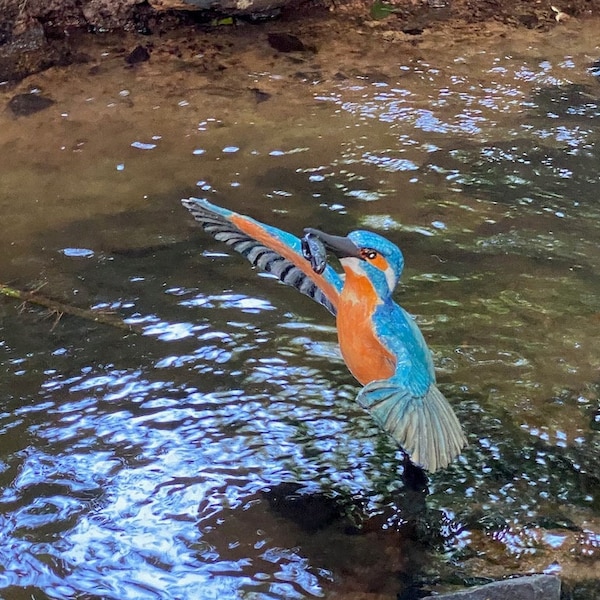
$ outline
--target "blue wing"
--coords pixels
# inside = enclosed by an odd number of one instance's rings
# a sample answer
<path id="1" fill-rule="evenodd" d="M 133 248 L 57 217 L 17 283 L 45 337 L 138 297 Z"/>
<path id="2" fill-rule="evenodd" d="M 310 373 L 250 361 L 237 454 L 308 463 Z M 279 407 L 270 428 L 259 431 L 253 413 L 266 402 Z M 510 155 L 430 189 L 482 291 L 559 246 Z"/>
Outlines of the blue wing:
<path id="1" fill-rule="evenodd" d="M 321 274 L 314 272 L 309 263 L 302 254 L 300 239 L 289 233 L 272 226 L 261 223 L 251 218 L 215 205 L 204 199 L 190 198 L 181 200 L 183 204 L 206 231 L 212 234 L 217 240 L 222 241 L 244 256 L 255 266 L 276 276 L 282 282 L 293 287 L 322 305 L 335 315 L 337 311 L 338 299 L 343 283 L 338 273 L 328 265 Z"/>
<path id="2" fill-rule="evenodd" d="M 373 319 L 377 336 L 388 350 L 396 357 L 396 369 L 394 377 L 397 382 L 417 396 L 425 393 L 431 384 L 435 382 L 435 372 L 431 353 L 421 332 L 413 317 L 396 303 L 390 299 L 376 309 Z"/>
<path id="3" fill-rule="evenodd" d="M 467 442 L 462 428 L 451 406 L 435 384 L 434 367 L 430 352 L 418 327 L 409 314 L 391 301 L 381 306 L 374 318 L 378 336 L 397 359 L 395 374 L 390 379 L 373 381 L 365 386 L 356 399 L 362 407 L 368 410 L 379 426 L 392 436 L 410 457 L 413 462 L 432 472 L 445 467 L 458 455 Z"/>

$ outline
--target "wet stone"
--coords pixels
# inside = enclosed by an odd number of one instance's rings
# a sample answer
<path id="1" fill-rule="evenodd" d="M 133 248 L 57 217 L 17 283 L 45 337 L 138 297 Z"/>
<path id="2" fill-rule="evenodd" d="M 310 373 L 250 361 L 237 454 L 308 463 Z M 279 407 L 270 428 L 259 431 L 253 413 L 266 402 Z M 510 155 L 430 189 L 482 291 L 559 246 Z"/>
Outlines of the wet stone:
<path id="1" fill-rule="evenodd" d="M 268 42 L 271 47 L 280 52 L 284 53 L 302 51 L 308 50 L 307 46 L 296 36 L 288 33 L 270 33 L 268 36 Z"/>
<path id="2" fill-rule="evenodd" d="M 406 34 L 407 35 L 414 36 L 418 36 L 424 33 L 424 27 L 407 27 L 402 29 L 402 32 Z"/>
<path id="3" fill-rule="evenodd" d="M 271 94 L 263 91 L 258 88 L 251 88 L 250 91 L 253 92 L 257 103 L 265 102 L 271 98 Z"/>
<path id="4" fill-rule="evenodd" d="M 48 97 L 32 93 L 27 93 L 14 96 L 8 103 L 8 107 L 16 117 L 28 116 L 46 109 L 55 104 L 55 101 Z"/>
<path id="5" fill-rule="evenodd" d="M 539 20 L 536 14 L 524 14 L 517 17 L 521 24 L 530 29 L 533 29 L 538 26 Z"/>
<path id="6" fill-rule="evenodd" d="M 559 577 L 548 575 L 535 575 L 494 582 L 489 584 L 438 596 L 429 596 L 423 600 L 467 600 L 560 600 L 561 594 L 561 583 Z"/>
<path id="7" fill-rule="evenodd" d="M 147 61 L 149 60 L 150 54 L 147 48 L 142 46 L 138 46 L 125 57 L 125 62 L 130 65 L 132 65 Z"/>

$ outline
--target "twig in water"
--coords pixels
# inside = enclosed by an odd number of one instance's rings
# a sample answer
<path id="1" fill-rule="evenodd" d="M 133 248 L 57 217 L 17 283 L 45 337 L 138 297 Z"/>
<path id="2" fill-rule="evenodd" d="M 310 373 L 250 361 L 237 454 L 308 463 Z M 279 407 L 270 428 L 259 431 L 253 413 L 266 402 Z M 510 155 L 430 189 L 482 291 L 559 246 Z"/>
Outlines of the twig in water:
<path id="1" fill-rule="evenodd" d="M 112 314 L 95 310 L 79 308 L 51 298 L 45 295 L 40 294 L 39 291 L 45 284 L 40 285 L 34 291 L 25 291 L 0 283 L 0 295 L 22 301 L 18 308 L 23 311 L 27 304 L 35 304 L 49 309 L 51 314 L 57 315 L 51 329 L 54 329 L 64 314 L 73 316 L 97 323 L 107 325 L 131 332 L 142 333 L 141 329 L 126 323 L 118 317 Z"/>

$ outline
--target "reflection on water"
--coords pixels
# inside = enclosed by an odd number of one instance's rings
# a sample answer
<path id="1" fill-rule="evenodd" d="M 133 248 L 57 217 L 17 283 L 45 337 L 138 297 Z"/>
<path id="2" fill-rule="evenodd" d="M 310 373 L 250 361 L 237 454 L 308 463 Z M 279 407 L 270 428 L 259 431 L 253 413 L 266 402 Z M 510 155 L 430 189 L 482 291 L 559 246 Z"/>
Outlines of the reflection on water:
<path id="1" fill-rule="evenodd" d="M 396 58 L 371 39 L 363 57 L 334 63 L 326 50 L 314 57 L 321 76 L 305 78 L 295 61 L 243 53 L 220 75 L 219 86 L 191 68 L 193 55 L 175 58 L 159 48 L 140 69 L 125 69 L 114 40 L 89 48 L 93 63 L 36 75 L 21 88 L 39 87 L 57 102 L 44 112 L 17 120 L 1 114 L 0 214 L 3 222 L 1 282 L 24 288 L 45 284 L 41 293 L 91 312 L 87 320 L 0 301 L 0 587 L 3 598 L 200 598 L 411 597 L 463 581 L 532 571 L 556 573 L 588 590 L 596 589 L 600 548 L 598 460 L 599 276 L 597 179 L 599 87 L 588 67 L 595 48 L 594 24 L 581 25 L 576 44 L 565 54 L 566 29 L 537 38 L 451 47 L 444 58 L 433 50 L 406 48 Z M 333 321 L 325 310 L 267 276 L 258 276 L 244 261 L 194 227 L 178 200 L 194 193 L 297 233 L 307 224 L 342 233 L 359 225 L 382 231 L 402 247 L 408 260 L 399 299 L 418 319 L 434 351 L 440 383 L 468 431 L 470 445 L 455 465 L 431 478 L 428 497 L 406 482 L 402 457 L 354 402 L 357 387 L 338 354 Z M 120 318 L 130 331 L 94 322 L 100 312 Z M 271 95 L 259 103 L 247 83 Z"/>

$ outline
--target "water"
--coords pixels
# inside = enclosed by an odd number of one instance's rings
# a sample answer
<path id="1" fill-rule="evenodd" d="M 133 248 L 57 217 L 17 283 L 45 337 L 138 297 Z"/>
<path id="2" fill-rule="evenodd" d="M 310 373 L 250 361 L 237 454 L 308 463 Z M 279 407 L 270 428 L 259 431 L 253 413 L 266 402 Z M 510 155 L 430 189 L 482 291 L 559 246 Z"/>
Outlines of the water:
<path id="1" fill-rule="evenodd" d="M 124 48 L 140 40 L 104 38 L 87 43 L 87 62 L 30 77 L 15 89 L 0 88 L 3 105 L 16 93 L 39 92 L 57 101 L 50 109 L 25 118 L 1 112 L 0 216 L 2 224 L 0 282 L 39 293 L 129 325 L 124 329 L 3 299 L 0 303 L 0 593 L 5 600 L 32 598 L 211 598 L 410 597 L 478 580 L 528 572 L 557 573 L 577 588 L 596 595 L 600 547 L 598 462 L 600 253 L 598 246 L 599 83 L 590 67 L 598 57 L 597 23 L 575 23 L 538 36 L 529 32 L 449 44 L 435 37 L 393 53 L 375 34 L 323 44 L 318 54 L 297 58 L 274 55 L 252 30 L 215 34 L 194 43 L 170 35 L 155 43 L 149 63 L 126 68 Z M 322 307 L 250 269 L 246 262 L 195 228 L 179 200 L 190 195 L 202 196 L 298 234 L 307 225 L 340 234 L 359 226 L 379 230 L 402 247 L 408 264 L 397 299 L 416 316 L 434 352 L 440 384 L 463 422 L 471 443 L 457 463 L 431 478 L 428 497 L 404 487 L 401 456 L 353 401 L 358 389 L 338 354 L 333 321 Z"/>

